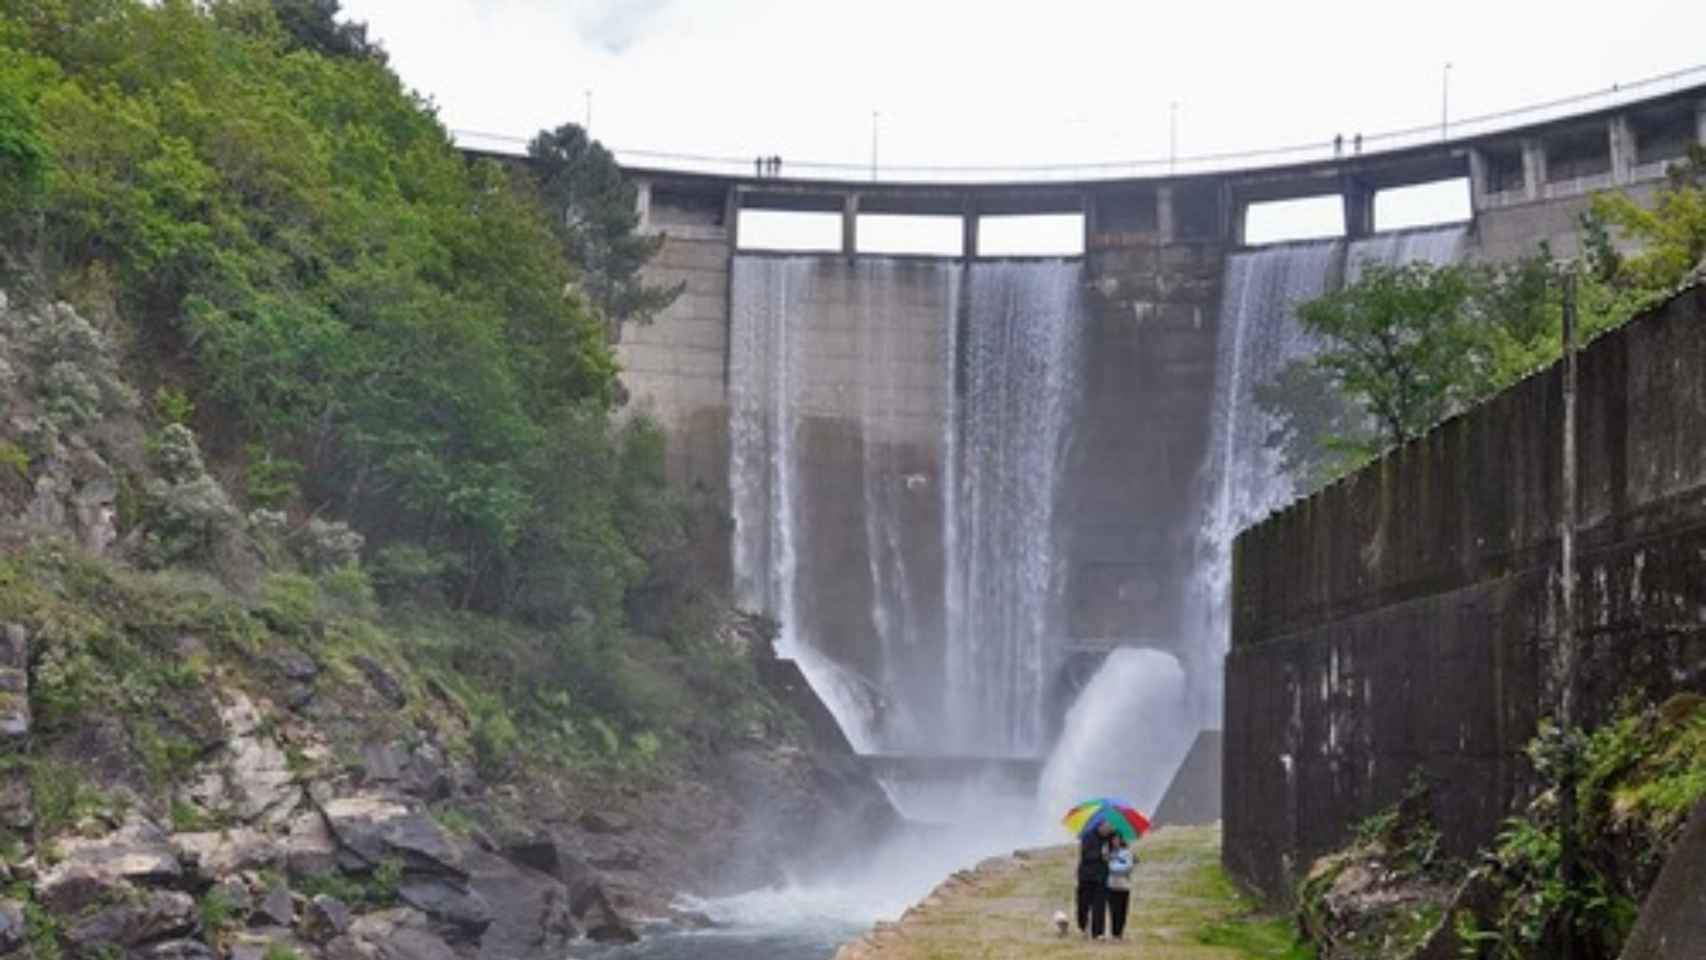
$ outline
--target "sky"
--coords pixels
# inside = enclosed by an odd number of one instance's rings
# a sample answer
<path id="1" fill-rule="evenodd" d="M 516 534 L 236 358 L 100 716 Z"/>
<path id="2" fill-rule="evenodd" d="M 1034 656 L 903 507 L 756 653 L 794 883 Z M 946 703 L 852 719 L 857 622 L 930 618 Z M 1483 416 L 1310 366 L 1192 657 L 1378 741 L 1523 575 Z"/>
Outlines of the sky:
<path id="1" fill-rule="evenodd" d="M 879 170 L 914 164 L 1045 164 L 1164 158 L 1175 148 L 1179 156 L 1277 146 L 1439 123 L 1442 111 L 1460 118 L 1594 90 L 1706 63 L 1706 4 L 1698 0 L 1630 0 L 1617 4 L 1562 0 L 1438 0 L 1430 4 L 1329 0 L 1152 3 L 1079 0 L 791 0 L 343 0 L 347 16 L 367 22 L 405 82 L 432 100 L 449 128 L 523 137 L 565 121 L 586 122 L 590 94 L 592 134 L 614 148 L 749 158 L 760 154 L 807 160 L 870 166 L 875 123 Z"/>

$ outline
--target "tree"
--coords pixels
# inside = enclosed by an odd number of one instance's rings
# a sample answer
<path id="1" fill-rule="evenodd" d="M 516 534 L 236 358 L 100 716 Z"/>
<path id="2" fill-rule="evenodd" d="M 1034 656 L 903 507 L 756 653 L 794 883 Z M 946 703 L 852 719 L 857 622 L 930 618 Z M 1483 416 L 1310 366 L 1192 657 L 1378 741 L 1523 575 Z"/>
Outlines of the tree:
<path id="1" fill-rule="evenodd" d="M 1607 192 L 1596 195 L 1583 222 L 1589 260 L 1600 279 L 1619 291 L 1632 293 L 1643 301 L 1666 295 L 1706 260 L 1706 146 L 1692 144 L 1688 156 L 1670 167 L 1666 186 L 1659 190 L 1650 208 L 1621 193 Z M 1634 251 L 1626 255 L 1617 249 L 1611 231 L 1616 230 Z"/>
<path id="2" fill-rule="evenodd" d="M 1532 256 L 1505 266 L 1412 263 L 1400 266 L 1366 263 L 1357 282 L 1298 307 L 1299 324 L 1323 345 L 1313 357 L 1292 363 L 1270 382 L 1256 386 L 1256 400 L 1277 423 L 1267 441 L 1293 476 L 1308 483 L 1322 483 L 1430 430 L 1433 426 L 1557 358 L 1561 318 L 1555 264 L 1545 247 Z M 1584 334 L 1591 336 L 1618 314 L 1602 292 L 1584 296 Z"/>
<path id="3" fill-rule="evenodd" d="M 1476 376 L 1464 357 L 1475 339 L 1469 316 L 1474 290 L 1472 270 L 1458 266 L 1438 268 L 1420 262 L 1394 267 L 1370 262 L 1354 285 L 1299 306 L 1299 323 L 1327 345 L 1311 362 L 1369 416 L 1381 441 L 1392 446 L 1418 436 L 1450 413 L 1471 393 Z"/>
<path id="4" fill-rule="evenodd" d="M 635 188 L 625 180 L 612 154 L 576 124 L 566 124 L 553 131 L 541 132 L 528 146 L 545 204 L 555 213 L 554 226 L 568 260 L 579 267 L 582 290 L 604 316 L 611 339 L 616 339 L 624 322 L 647 323 L 677 298 L 685 284 L 666 287 L 647 284 L 640 275 L 641 268 L 661 248 L 663 237 L 640 234 Z"/>
<path id="5" fill-rule="evenodd" d="M 362 22 L 338 22 L 337 18 L 341 10 L 340 0 L 271 0 L 281 26 L 297 47 L 332 57 L 385 62 L 386 56 L 382 48 L 368 37 L 368 26 Z"/>

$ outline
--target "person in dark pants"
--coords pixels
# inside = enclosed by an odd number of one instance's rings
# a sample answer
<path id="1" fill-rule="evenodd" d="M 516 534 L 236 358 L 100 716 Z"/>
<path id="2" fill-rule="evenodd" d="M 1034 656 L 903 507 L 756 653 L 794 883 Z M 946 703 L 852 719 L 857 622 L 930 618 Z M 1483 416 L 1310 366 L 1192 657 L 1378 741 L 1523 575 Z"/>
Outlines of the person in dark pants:
<path id="1" fill-rule="evenodd" d="M 1131 890 L 1131 877 L 1135 862 L 1134 854 L 1121 835 L 1115 834 L 1110 839 L 1110 855 L 1108 865 L 1107 893 L 1109 921 L 1109 932 L 1113 940 L 1122 940 L 1130 904 Z"/>
<path id="2" fill-rule="evenodd" d="M 1077 927 L 1082 935 L 1094 939 L 1103 937 L 1106 920 L 1106 896 L 1109 873 L 1107 856 L 1108 838 L 1112 832 L 1108 824 L 1102 823 L 1095 830 L 1087 831 L 1080 837 L 1080 858 L 1077 871 L 1076 906 Z"/>

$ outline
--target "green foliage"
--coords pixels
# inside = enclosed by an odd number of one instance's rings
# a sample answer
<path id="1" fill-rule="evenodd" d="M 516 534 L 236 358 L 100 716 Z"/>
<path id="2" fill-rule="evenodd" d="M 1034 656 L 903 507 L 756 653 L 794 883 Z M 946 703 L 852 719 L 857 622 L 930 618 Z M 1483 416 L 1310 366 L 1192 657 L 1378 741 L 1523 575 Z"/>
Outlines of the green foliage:
<path id="1" fill-rule="evenodd" d="M 246 467 L 244 476 L 246 498 L 249 503 L 260 508 L 280 508 L 298 496 L 302 465 L 291 459 L 278 454 L 261 443 L 249 443 L 245 449 Z"/>
<path id="2" fill-rule="evenodd" d="M 194 403 L 183 390 L 170 386 L 161 386 L 156 391 L 154 398 L 154 406 L 156 414 L 164 424 L 188 426 L 194 414 Z"/>
<path id="3" fill-rule="evenodd" d="M 31 458 L 25 450 L 10 441 L 0 440 L 0 467 L 10 468 L 20 477 L 25 479 L 29 478 Z"/>
<path id="4" fill-rule="evenodd" d="M 17 213 L 35 203 L 46 186 L 52 159 L 50 148 L 42 134 L 38 101 L 44 89 L 53 82 L 55 70 L 50 62 L 28 54 L 14 45 L 15 38 L 0 30 L 0 218 Z"/>
<path id="5" fill-rule="evenodd" d="M 59 920 L 57 916 L 30 898 L 23 898 L 25 918 L 25 939 L 31 960 L 59 960 L 64 955 L 60 938 L 61 933 Z"/>
<path id="6" fill-rule="evenodd" d="M 181 423 L 168 424 L 152 444 L 158 476 L 144 483 L 143 525 L 147 528 L 142 549 L 143 561 L 157 568 L 177 564 L 204 564 L 213 560 L 221 545 L 238 532 L 242 520 L 219 483 L 208 473 L 193 433 Z"/>
<path id="7" fill-rule="evenodd" d="M 215 942 L 240 921 L 237 908 L 222 887 L 214 886 L 207 891 L 198 902 L 198 910 L 204 930 Z"/>
<path id="8" fill-rule="evenodd" d="M 263 960 L 302 960 L 301 954 L 289 947 L 276 943 L 269 943 L 263 955 Z"/>
<path id="9" fill-rule="evenodd" d="M 662 237 L 639 234 L 635 187 L 625 182 L 613 156 L 576 124 L 566 124 L 552 131 L 542 132 L 529 145 L 529 154 L 539 178 L 541 194 L 554 213 L 553 225 L 569 260 L 579 266 L 581 285 L 616 334 L 626 322 L 646 323 L 678 297 L 684 285 L 657 287 L 644 283 L 638 271 L 662 245 Z"/>
<path id="10" fill-rule="evenodd" d="M 1631 317 L 1636 299 L 1599 280 L 1587 261 L 1556 265 L 1544 246 L 1536 255 L 1505 265 L 1412 263 L 1399 266 L 1366 263 L 1356 283 L 1299 306 L 1298 321 L 1325 345 L 1314 358 L 1293 363 L 1256 390 L 1256 400 L 1279 424 L 1267 439 L 1293 476 L 1318 485 L 1364 464 L 1385 450 L 1421 436 L 1436 425 L 1550 363 L 1561 354 L 1563 284 L 1566 273 L 1576 280 L 1579 338 L 1582 343 Z"/>
<path id="11" fill-rule="evenodd" d="M 1659 706 L 1627 700 L 1614 718 L 1585 736 L 1545 726 L 1528 751 L 1539 775 L 1552 786 L 1522 816 L 1509 819 L 1491 855 L 1487 878 L 1499 895 L 1495 907 L 1484 917 L 1460 912 L 1453 921 L 1465 957 L 1525 960 L 1554 955 L 1568 914 L 1576 915 L 1577 932 L 1589 958 L 1616 958 L 1632 926 L 1640 903 L 1689 814 L 1706 795 L 1706 699 L 1683 694 Z M 1575 765 L 1582 882 L 1572 889 L 1561 876 L 1562 838 L 1557 792 L 1570 763 Z"/>
<path id="12" fill-rule="evenodd" d="M 1197 932 L 1197 941 L 1203 945 L 1221 947 L 1238 951 L 1238 956 L 1276 960 L 1314 960 L 1316 953 L 1308 944 L 1299 941 L 1294 926 L 1284 918 L 1259 917 L 1223 921 L 1206 926 Z"/>
<path id="13" fill-rule="evenodd" d="M 97 265 L 110 269 L 144 338 L 193 357 L 193 376 L 183 387 L 219 422 L 242 424 L 250 505 L 277 509 L 301 498 L 332 515 L 352 518 L 375 547 L 412 546 L 442 559 L 436 585 L 450 604 L 552 619 L 582 609 L 612 631 L 620 626 L 622 594 L 645 573 L 646 546 L 626 540 L 658 532 L 630 522 L 627 442 L 609 422 L 616 373 L 597 307 L 567 290 L 574 279 L 613 316 L 640 316 L 663 302 L 636 278 L 656 241 L 633 236 L 632 190 L 594 144 L 556 151 L 559 206 L 547 215 L 537 184 L 494 163 L 466 163 L 428 106 L 406 91 L 359 26 L 338 22 L 332 0 L 216 0 L 212 3 L 60 0 L 45 5 L 9 0 L 0 7 L 0 37 L 33 55 L 28 98 L 50 170 L 37 200 L 48 261 L 73 272 Z M 202 491 L 179 490 L 171 525 L 194 529 L 223 514 Z M 87 418 L 88 383 L 44 364 L 69 417 Z M 154 545 L 163 563 L 199 546 L 190 537 Z M 572 207 L 578 218 L 572 228 L 557 214 Z"/>
<path id="14" fill-rule="evenodd" d="M 377 910 L 396 904 L 403 875 L 403 862 L 394 858 L 387 858 L 362 878 L 335 872 L 297 878 L 295 885 L 304 896 L 311 898 L 322 895 L 333 897 L 356 909 L 366 906 Z"/>
<path id="15" fill-rule="evenodd" d="M 38 835 L 45 838 L 61 833 L 83 818 L 104 811 L 107 805 L 104 795 L 87 782 L 81 770 L 73 764 L 53 759 L 37 759 L 31 765 L 31 789 Z"/>
<path id="16" fill-rule="evenodd" d="M 1697 266 L 1706 261 L 1706 145 L 1691 145 L 1688 157 L 1669 168 L 1667 182 L 1648 207 L 1623 194 L 1609 192 L 1596 195 L 1586 222 L 1590 253 L 1597 270 L 1613 288 L 1630 295 L 1638 307 L 1674 289 Z M 1613 230 L 1636 247 L 1636 252 L 1626 258 L 1617 253 L 1610 241 Z"/>

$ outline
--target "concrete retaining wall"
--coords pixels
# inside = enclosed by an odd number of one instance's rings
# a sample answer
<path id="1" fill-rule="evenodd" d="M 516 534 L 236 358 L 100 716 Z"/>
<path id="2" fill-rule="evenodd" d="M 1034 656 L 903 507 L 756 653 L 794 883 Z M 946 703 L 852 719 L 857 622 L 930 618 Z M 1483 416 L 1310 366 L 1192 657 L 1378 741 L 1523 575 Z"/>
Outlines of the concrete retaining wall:
<path id="1" fill-rule="evenodd" d="M 1413 770 L 1429 776 L 1448 853 L 1470 854 L 1533 788 L 1523 749 L 1558 696 L 1553 665 L 1561 410 L 1559 373 L 1554 369 L 1530 378 L 1485 405 L 1244 533 L 1235 548 L 1233 648 L 1226 663 L 1226 859 L 1230 871 L 1271 895 L 1280 895 L 1312 858 L 1343 842 L 1355 821 L 1397 800 Z M 1624 691 L 1642 688 L 1652 695 L 1706 688 L 1706 330 L 1706 290 L 1697 288 L 1589 346 L 1582 355 L 1579 417 L 1581 638 L 1584 713 L 1594 723 Z"/>

